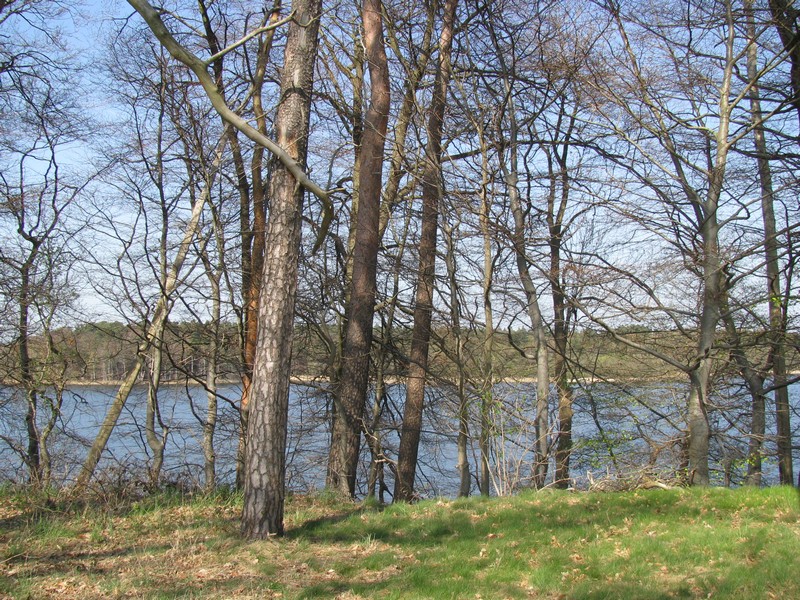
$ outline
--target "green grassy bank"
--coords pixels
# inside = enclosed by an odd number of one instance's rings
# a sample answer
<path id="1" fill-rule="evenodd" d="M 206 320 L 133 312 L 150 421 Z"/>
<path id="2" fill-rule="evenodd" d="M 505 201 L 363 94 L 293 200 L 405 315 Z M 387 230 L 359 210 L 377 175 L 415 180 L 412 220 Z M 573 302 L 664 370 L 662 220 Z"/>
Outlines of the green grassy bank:
<path id="1" fill-rule="evenodd" d="M 287 538 L 249 543 L 238 538 L 239 498 L 234 495 L 196 498 L 165 495 L 115 507 L 39 504 L 11 489 L 0 493 L 0 598 L 643 598 L 800 598 L 800 500 L 795 489 L 775 488 L 762 490 L 690 489 L 605 493 L 529 492 L 513 498 L 434 501 L 378 509 L 321 498 L 292 497 L 287 506 Z"/>

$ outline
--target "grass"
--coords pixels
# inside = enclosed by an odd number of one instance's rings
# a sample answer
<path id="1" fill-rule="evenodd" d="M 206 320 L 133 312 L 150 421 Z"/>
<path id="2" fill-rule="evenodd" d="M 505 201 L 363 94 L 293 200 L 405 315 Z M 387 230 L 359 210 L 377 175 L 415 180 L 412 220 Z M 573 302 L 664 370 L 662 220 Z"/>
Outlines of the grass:
<path id="1" fill-rule="evenodd" d="M 0 598 L 342 598 L 586 598 L 800 598 L 800 498 L 791 488 L 725 490 L 709 489 L 607 493 L 528 492 L 513 498 L 442 500 L 379 508 L 338 502 L 328 497 L 291 497 L 287 504 L 287 536 L 280 540 L 251 542 L 238 539 L 239 498 L 232 494 L 187 499 L 176 494 L 157 496 L 126 506 L 78 508 L 52 503 L 44 509 L 27 497 L 0 489 Z"/>

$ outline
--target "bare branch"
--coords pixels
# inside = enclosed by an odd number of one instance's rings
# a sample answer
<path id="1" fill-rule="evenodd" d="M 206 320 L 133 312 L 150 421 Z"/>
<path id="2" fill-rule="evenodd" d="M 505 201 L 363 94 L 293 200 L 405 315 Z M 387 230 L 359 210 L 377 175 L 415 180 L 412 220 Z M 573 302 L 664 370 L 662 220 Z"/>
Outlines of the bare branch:
<path id="1" fill-rule="evenodd" d="M 327 210 L 331 203 L 328 192 L 311 180 L 301 167 L 283 148 L 256 129 L 228 106 L 213 79 L 206 69 L 207 63 L 193 54 L 177 41 L 164 24 L 158 11 L 147 0 L 128 0 L 129 4 L 141 15 L 159 41 L 175 59 L 187 66 L 196 76 L 213 106 L 223 119 L 256 143 L 264 147 L 276 156 L 303 188 L 317 196 L 323 203 Z"/>

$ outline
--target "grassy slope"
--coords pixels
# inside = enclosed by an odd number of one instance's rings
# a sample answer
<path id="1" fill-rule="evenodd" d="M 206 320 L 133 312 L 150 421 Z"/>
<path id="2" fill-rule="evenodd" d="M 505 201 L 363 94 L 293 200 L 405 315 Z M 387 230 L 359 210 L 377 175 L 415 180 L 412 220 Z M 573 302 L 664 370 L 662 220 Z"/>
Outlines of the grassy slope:
<path id="1" fill-rule="evenodd" d="M 238 499 L 211 498 L 183 501 L 176 497 L 154 497 L 126 509 L 29 513 L 30 502 L 5 491 L 0 497 L 0 597 L 21 598 L 523 598 L 800 598 L 800 500 L 795 489 L 759 490 L 658 490 L 607 494 L 591 493 L 529 492 L 514 498 L 423 502 L 414 506 L 391 506 L 382 511 L 320 499 L 292 498 L 287 506 L 288 534 L 284 540 L 245 542 L 237 538 Z"/>

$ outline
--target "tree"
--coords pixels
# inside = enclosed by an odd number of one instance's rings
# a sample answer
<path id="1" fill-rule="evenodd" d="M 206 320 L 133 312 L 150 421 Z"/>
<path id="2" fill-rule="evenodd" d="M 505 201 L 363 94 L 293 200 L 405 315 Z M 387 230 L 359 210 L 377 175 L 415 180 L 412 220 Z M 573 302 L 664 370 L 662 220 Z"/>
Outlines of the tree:
<path id="1" fill-rule="evenodd" d="M 242 533 L 247 537 L 257 538 L 283 534 L 283 519 L 286 431 L 287 423 L 292 330 L 296 294 L 303 194 L 306 187 L 328 204 L 328 194 L 307 177 L 305 170 L 314 64 L 316 56 L 321 6 L 320 0 L 296 0 L 292 5 L 292 16 L 285 48 L 280 101 L 275 122 L 277 141 L 273 142 L 229 108 L 218 87 L 206 70 L 206 63 L 191 53 L 177 41 L 165 26 L 158 12 L 145 1 L 129 0 L 146 21 L 158 39 L 173 56 L 189 67 L 198 79 L 212 104 L 223 119 L 276 156 L 270 181 L 270 212 L 267 228 L 263 280 L 271 282 L 266 294 L 262 292 L 259 302 L 259 335 L 253 371 L 255 380 L 248 417 L 245 456 L 244 505 L 242 517 Z"/>
<path id="2" fill-rule="evenodd" d="M 88 180 L 71 183 L 60 163 L 61 146 L 72 141 L 46 125 L 41 110 L 48 111 L 47 102 L 28 107 L 40 121 L 40 129 L 33 145 L 18 152 L 3 152 L 5 160 L 15 153 L 18 160 L 16 178 L 11 172 L 0 177 L 0 227 L 3 243 L 0 252 L 0 294 L 8 316 L 15 315 L 16 321 L 8 334 L 16 353 L 2 379 L 17 385 L 24 395 L 26 408 L 24 420 L 27 437 L 24 451 L 12 437 L 3 436 L 4 441 L 19 453 L 27 467 L 30 482 L 46 488 L 50 485 L 51 467 L 48 439 L 58 422 L 68 365 L 60 354 L 53 337 L 59 322 L 66 317 L 75 297 L 74 285 L 67 273 L 76 260 L 70 243 L 74 237 L 67 220 L 68 210 L 84 193 Z M 36 352 L 36 337 L 45 342 L 45 347 Z M 37 181 L 42 163 L 48 166 L 43 177 Z"/>
<path id="3" fill-rule="evenodd" d="M 762 184 L 762 213 L 764 221 L 765 246 L 769 295 L 769 323 L 772 334 L 771 348 L 775 394 L 780 483 L 794 485 L 793 474 L 790 405 L 788 392 L 784 340 L 787 316 L 785 303 L 777 300 L 783 296 L 777 264 L 777 239 L 768 165 L 763 158 L 759 164 L 759 174 Z M 795 109 L 800 123 L 800 25 L 798 21 L 798 10 L 793 3 L 786 0 L 770 0 L 770 9 L 790 66 L 790 83 L 791 95 L 789 100 Z M 762 153 L 764 144 L 760 118 L 755 125 L 756 151 Z M 753 99 L 754 118 L 758 118 L 759 108 L 756 95 Z"/>
<path id="4" fill-rule="evenodd" d="M 228 143 L 228 128 L 210 133 L 206 120 L 189 116 L 198 100 L 181 81 L 181 70 L 160 45 L 142 37 L 142 30 L 133 30 L 116 38 L 109 57 L 109 68 L 114 80 L 118 100 L 130 116 L 130 130 L 135 133 L 117 160 L 116 179 L 108 182 L 117 190 L 116 205 L 122 197 L 135 217 L 123 220 L 102 210 L 104 221 L 95 231 L 107 240 L 94 258 L 96 268 L 113 274 L 110 284 L 96 277 L 106 288 L 97 287 L 107 298 L 117 298 L 119 312 L 138 336 L 136 357 L 106 414 L 98 435 L 93 442 L 77 480 L 78 490 L 88 485 L 135 384 L 142 378 L 147 385 L 144 437 L 150 450 L 149 483 L 155 489 L 159 484 L 170 427 L 161 417 L 159 394 L 167 349 L 165 338 L 172 309 L 198 259 L 192 252 Z M 184 159 L 186 144 L 194 146 L 198 159 L 205 168 L 200 177 L 195 178 L 194 165 Z M 107 264 L 109 247 L 118 251 L 111 267 Z M 220 137 L 215 147 L 204 141 L 216 135 Z M 175 240 L 170 233 L 182 229 L 182 235 Z"/>
<path id="5" fill-rule="evenodd" d="M 130 395 L 141 374 L 152 348 L 162 343 L 166 324 L 174 298 L 174 293 L 183 280 L 182 271 L 199 228 L 200 218 L 210 194 L 210 187 L 214 177 L 204 189 L 192 208 L 190 216 L 185 226 L 181 240 L 169 266 L 157 301 L 141 338 L 137 345 L 135 362 L 125 376 L 117 391 L 88 453 L 76 481 L 76 489 L 80 491 L 85 490 L 94 474 L 111 435 Z M 225 143 L 224 134 L 219 143 L 215 160 L 218 166 Z"/>
<path id="6" fill-rule="evenodd" d="M 439 54 L 431 104 L 428 117 L 427 142 L 422 180 L 422 215 L 416 295 L 406 399 L 404 409 L 394 497 L 396 501 L 411 501 L 414 497 L 414 488 L 423 413 L 433 306 L 436 248 L 438 226 L 439 204 L 442 193 L 441 169 L 442 159 L 442 139 L 447 98 L 451 69 L 451 54 L 457 4 L 457 0 L 447 0 L 444 5 L 442 27 L 439 40 Z"/>
<path id="7" fill-rule="evenodd" d="M 271 283 L 261 294 L 259 309 L 259 337 L 254 366 L 255 381 L 248 420 L 242 524 L 242 532 L 246 537 L 257 538 L 283 534 L 283 509 L 285 494 L 285 460 L 289 391 L 289 379 L 301 225 L 303 190 L 292 169 L 281 163 L 274 166 L 270 182 L 270 211 L 267 233 L 263 280 Z M 277 141 L 290 155 L 300 169 L 304 168 L 308 144 L 310 106 L 321 9 L 321 0 L 295 0 L 292 5 L 293 19 L 288 32 L 281 84 L 281 99 L 276 117 Z"/>
<path id="8" fill-rule="evenodd" d="M 266 185 L 264 179 L 264 146 L 257 144 L 253 148 L 248 170 L 245 164 L 245 155 L 236 128 L 230 127 L 228 132 L 235 173 L 236 188 L 239 198 L 239 234 L 241 242 L 241 284 L 242 306 L 241 313 L 242 391 L 240 405 L 240 437 L 237 458 L 237 486 L 241 487 L 243 472 L 249 398 L 252 386 L 252 374 L 258 331 L 258 308 L 262 274 L 267 213 Z M 252 111 L 257 130 L 263 137 L 267 135 L 267 111 L 264 105 L 264 85 L 276 31 L 280 20 L 281 2 L 277 0 L 271 10 L 266 14 L 260 23 L 255 65 L 249 80 L 248 94 L 252 101 Z M 204 38 L 212 57 L 211 64 L 215 84 L 223 101 L 228 102 L 227 88 L 229 84 L 225 79 L 225 60 L 229 52 L 222 47 L 213 24 L 209 6 L 201 0 L 198 5 L 203 24 Z M 223 30 L 228 27 L 224 13 L 219 10 Z"/>
<path id="9" fill-rule="evenodd" d="M 357 154 L 358 166 L 358 204 L 351 217 L 355 222 L 355 234 L 342 357 L 342 372 L 335 395 L 336 399 L 326 486 L 346 496 L 354 496 L 361 434 L 368 387 L 376 284 L 377 257 L 380 242 L 379 227 L 384 150 L 390 102 L 389 68 L 384 45 L 382 7 L 380 0 L 365 0 L 362 10 L 364 33 L 365 57 L 370 73 L 370 101 Z"/>
<path id="10" fill-rule="evenodd" d="M 719 11 L 706 11 L 704 5 L 686 2 L 686 18 L 671 21 L 669 8 L 658 6 L 652 17 L 657 26 L 622 12 L 620 5 L 609 5 L 626 61 L 606 69 L 606 74 L 623 69 L 629 74 L 630 86 L 612 77 L 595 80 L 596 88 L 610 104 L 598 106 L 625 147 L 606 150 L 605 156 L 631 174 L 640 192 L 651 191 L 661 212 L 652 213 L 643 201 L 634 209 L 623 208 L 619 213 L 633 217 L 634 222 L 676 250 L 696 294 L 696 306 L 684 308 L 673 297 L 668 301 L 657 292 L 666 283 L 647 276 L 630 278 L 633 289 L 622 297 L 637 298 L 639 293 L 653 313 L 659 313 L 694 344 L 694 351 L 688 360 L 651 347 L 647 348 L 631 339 L 612 332 L 614 338 L 658 357 L 688 376 L 686 455 L 688 459 L 688 479 L 696 485 L 710 484 L 709 461 L 710 427 L 709 414 L 713 406 L 713 372 L 718 360 L 718 325 L 722 322 L 724 299 L 727 291 L 730 248 L 725 246 L 723 236 L 735 218 L 720 216 L 723 208 L 736 212 L 741 209 L 726 177 L 731 148 L 748 130 L 730 131 L 735 115 L 749 91 L 747 85 L 737 86 L 736 73 L 744 53 L 739 43 L 738 18 L 731 3 L 720 4 Z M 651 48 L 661 48 L 666 59 L 659 67 L 637 50 L 646 39 Z M 699 23 L 706 23 L 706 35 L 698 37 L 686 34 Z M 574 305 L 597 323 L 604 322 L 582 304 L 573 300 Z M 636 39 L 627 32 L 630 25 L 648 35 Z M 709 53 L 710 44 L 723 49 L 719 54 Z M 672 97 L 684 99 L 684 105 L 673 104 Z M 654 76 L 654 68 L 662 68 L 661 76 Z M 620 120 L 609 114 L 619 110 Z M 617 270 L 613 277 L 628 275 Z"/>
<path id="11" fill-rule="evenodd" d="M 46 487 L 50 484 L 51 466 L 48 439 L 58 423 L 67 370 L 66 355 L 60 355 L 55 339 L 57 327 L 67 315 L 76 295 L 69 271 L 76 260 L 73 244 L 76 230 L 68 214 L 84 195 L 94 176 L 69 163 L 69 146 L 88 138 L 87 121 L 82 118 L 75 96 L 63 91 L 76 66 L 60 41 L 58 28 L 48 28 L 49 19 L 65 13 L 57 2 L 5 2 L 0 5 L 0 108 L 13 128 L 0 127 L 0 232 L 3 242 L 0 248 L 0 302 L 14 323 L 3 335 L 16 353 L 2 378 L 17 385 L 24 396 L 26 441 L 20 444 L 13 435 L 2 437 L 20 456 L 27 467 L 29 479 L 34 484 Z M 44 347 L 35 350 L 37 336 Z"/>

